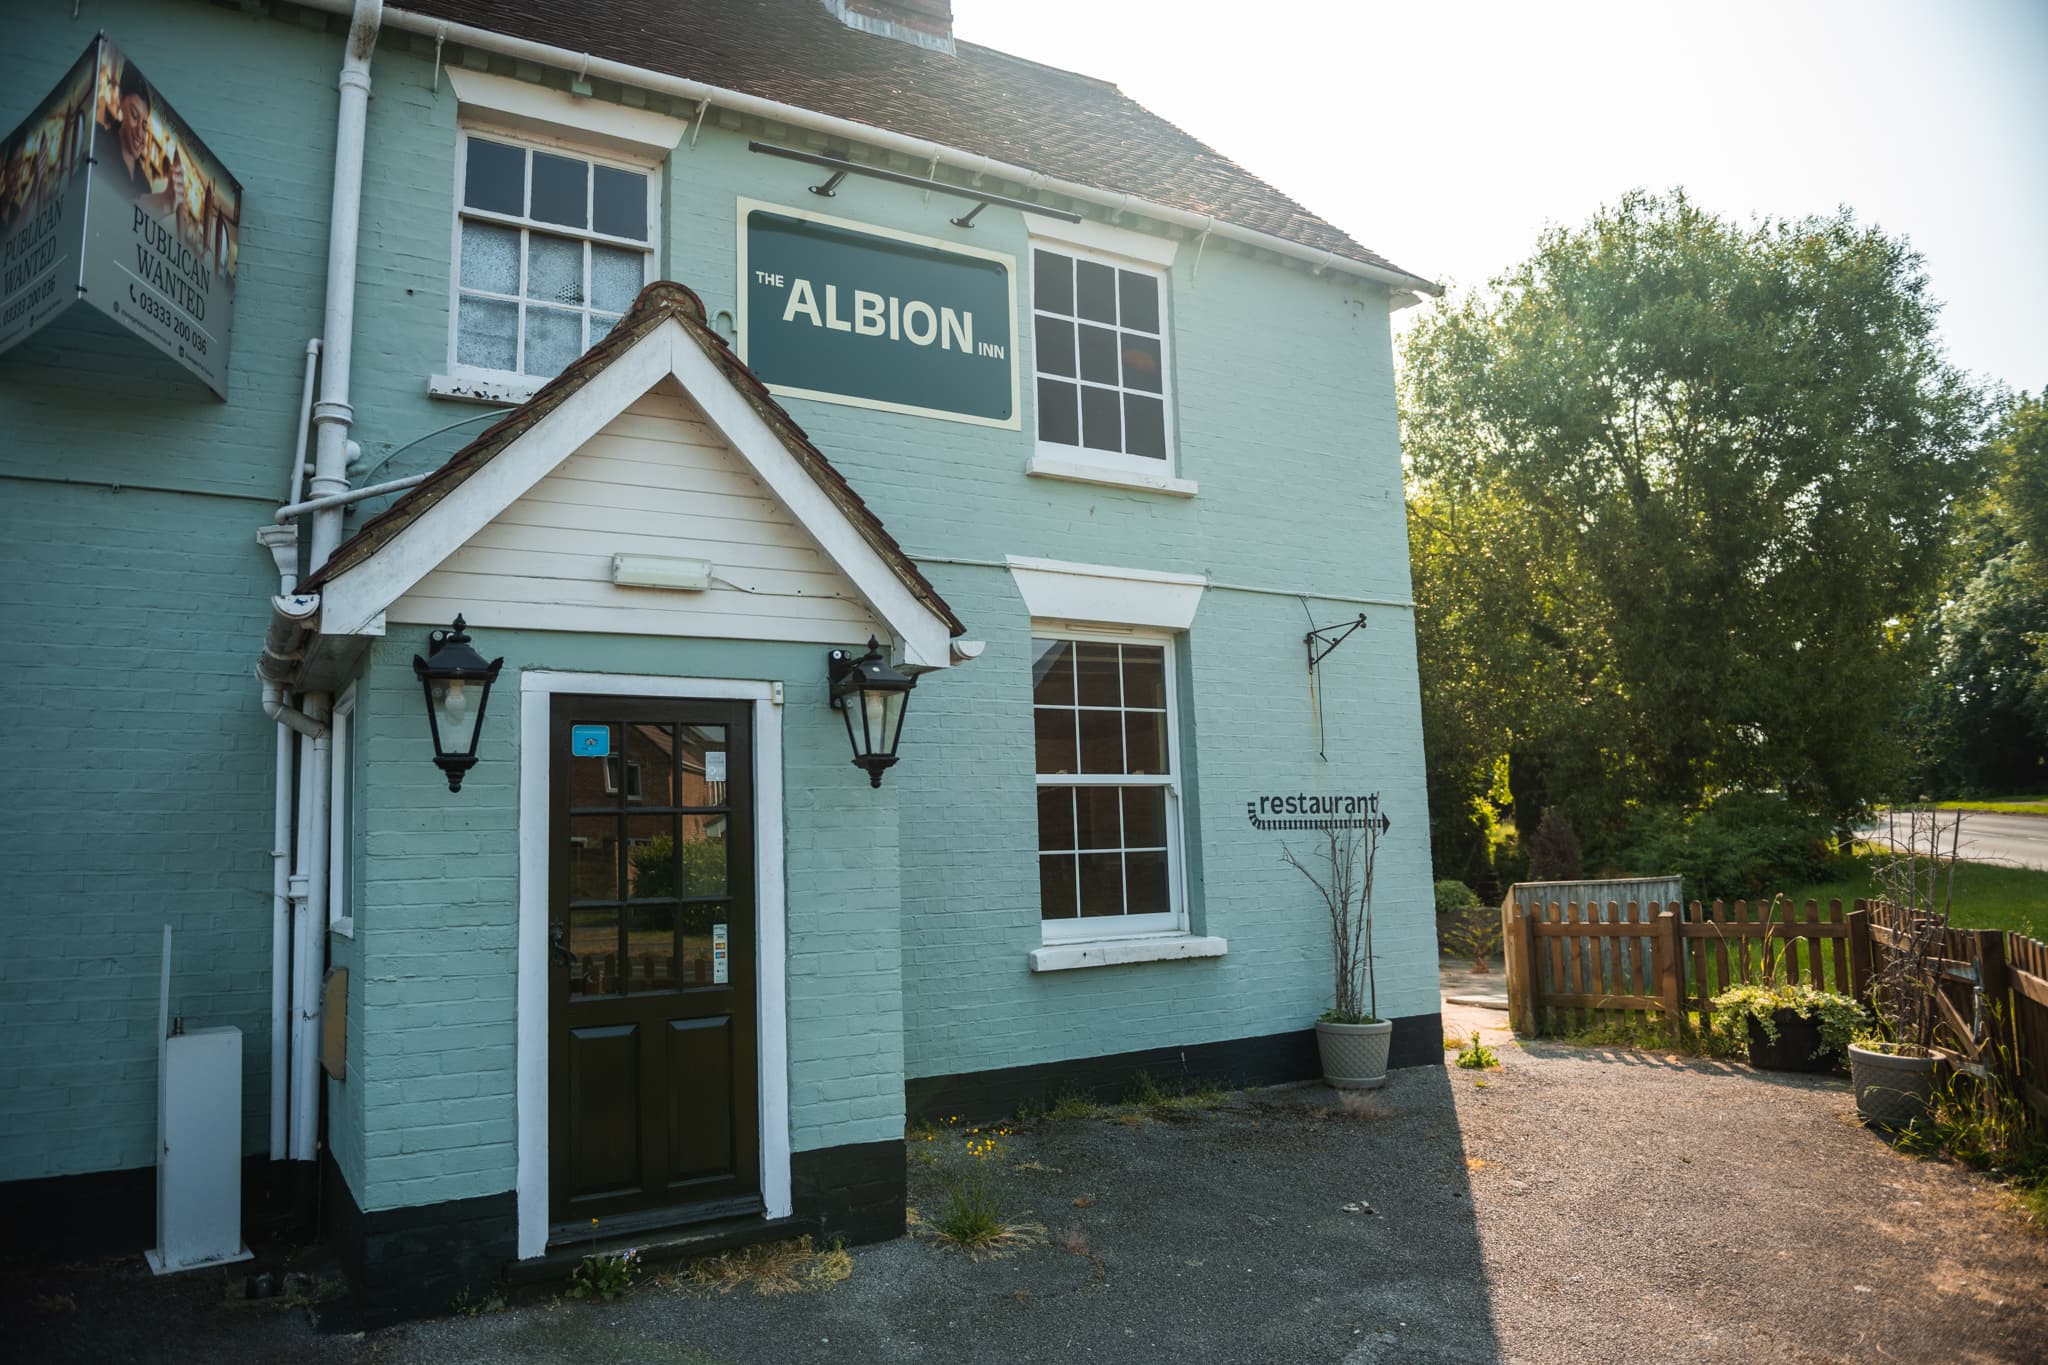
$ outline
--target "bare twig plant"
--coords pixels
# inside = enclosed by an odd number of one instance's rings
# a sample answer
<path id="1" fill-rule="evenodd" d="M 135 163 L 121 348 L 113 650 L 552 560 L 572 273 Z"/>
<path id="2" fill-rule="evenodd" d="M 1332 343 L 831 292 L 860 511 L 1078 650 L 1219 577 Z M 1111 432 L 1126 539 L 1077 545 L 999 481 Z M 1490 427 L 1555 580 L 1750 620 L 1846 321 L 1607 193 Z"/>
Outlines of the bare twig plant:
<path id="1" fill-rule="evenodd" d="M 1899 912 L 1893 928 L 1900 935 L 1884 954 L 1872 981 L 1871 1002 L 1891 1045 L 1903 1055 L 1928 1056 L 1938 1015 L 1939 968 L 1950 916 L 1961 825 L 1959 813 L 1944 819 L 1942 812 L 1925 803 L 1887 811 L 1886 847 L 1873 872 L 1886 901 Z"/>
<path id="2" fill-rule="evenodd" d="M 1283 859 L 1310 880 L 1324 900 L 1330 918 L 1334 963 L 1334 1005 L 1323 1017 L 1326 1022 L 1353 1024 L 1378 1022 L 1371 919 L 1374 878 L 1379 828 L 1369 825 L 1362 829 L 1325 829 L 1316 869 L 1305 865 L 1292 849 L 1283 845 Z"/>

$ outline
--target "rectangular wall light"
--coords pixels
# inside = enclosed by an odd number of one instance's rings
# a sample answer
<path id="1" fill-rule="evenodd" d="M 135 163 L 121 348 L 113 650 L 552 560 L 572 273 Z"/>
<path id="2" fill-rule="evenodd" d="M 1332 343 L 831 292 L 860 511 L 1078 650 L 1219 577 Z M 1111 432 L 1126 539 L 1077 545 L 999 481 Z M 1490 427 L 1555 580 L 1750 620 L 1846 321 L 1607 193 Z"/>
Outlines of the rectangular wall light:
<path id="1" fill-rule="evenodd" d="M 691 591 L 707 591 L 712 584 L 713 568 L 711 561 L 622 553 L 613 555 L 612 580 L 615 585 Z"/>

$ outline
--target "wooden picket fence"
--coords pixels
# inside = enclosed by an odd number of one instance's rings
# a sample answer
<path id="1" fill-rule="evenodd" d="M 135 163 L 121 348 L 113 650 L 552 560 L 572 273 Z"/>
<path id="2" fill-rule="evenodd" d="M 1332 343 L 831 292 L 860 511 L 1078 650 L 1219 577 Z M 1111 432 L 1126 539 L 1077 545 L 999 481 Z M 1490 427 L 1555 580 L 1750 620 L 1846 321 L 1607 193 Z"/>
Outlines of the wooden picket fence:
<path id="1" fill-rule="evenodd" d="M 1502 904 L 1504 953 L 1512 1023 L 1523 1034 L 1574 1033 L 1609 1021 L 1669 1029 L 1671 1036 L 1711 1030 L 1712 998 L 1735 985 L 1792 979 L 1868 1000 L 1875 974 L 1915 925 L 1897 906 L 1869 901 L 1792 904 L 1781 900 L 1595 904 L 1526 902 L 1518 908 L 1512 891 Z M 1938 1046 L 1956 1065 L 2006 1074 L 2038 1112 L 2048 1117 L 2048 944 L 2014 933 L 1951 929 L 1945 931 L 1938 964 Z"/>

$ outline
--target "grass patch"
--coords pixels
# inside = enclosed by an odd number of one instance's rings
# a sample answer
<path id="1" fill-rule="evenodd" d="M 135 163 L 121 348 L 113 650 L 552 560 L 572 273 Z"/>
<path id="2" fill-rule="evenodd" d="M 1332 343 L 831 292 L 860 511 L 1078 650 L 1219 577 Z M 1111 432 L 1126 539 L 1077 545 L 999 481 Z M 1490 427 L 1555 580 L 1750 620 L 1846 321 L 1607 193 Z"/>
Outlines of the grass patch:
<path id="1" fill-rule="evenodd" d="M 1182 1081 L 1163 1087 L 1146 1073 L 1140 1072 L 1124 1100 L 1127 1105 L 1147 1113 L 1159 1113 L 1208 1109 L 1218 1107 L 1230 1093 L 1214 1081 L 1197 1079 Z"/>
<path id="2" fill-rule="evenodd" d="M 819 1291 L 849 1279 L 853 1268 L 850 1255 L 837 1243 L 823 1250 L 814 1248 L 809 1235 L 794 1240 L 756 1245 L 697 1260 L 691 1264 L 679 1279 L 690 1286 L 728 1294 L 745 1285 L 762 1297 Z"/>
<path id="3" fill-rule="evenodd" d="M 1480 1033 L 1474 1030 L 1469 1043 L 1460 1048 L 1456 1061 L 1458 1067 L 1463 1069 L 1486 1070 L 1500 1068 L 1500 1060 L 1496 1050 L 1482 1042 Z"/>
<path id="4" fill-rule="evenodd" d="M 1956 866 L 1951 924 L 1958 928 L 2006 930 L 2037 937 L 2048 934 L 2048 871 L 1960 861 Z M 1876 859 L 1870 854 L 1861 852 L 1838 861 L 1836 876 L 1827 881 L 1787 889 L 1783 895 L 1802 906 L 1810 898 L 1824 907 L 1830 899 L 1840 899 L 1847 909 L 1856 898 L 1872 898 L 1880 894 L 1871 869 Z"/>
<path id="5" fill-rule="evenodd" d="M 1962 800 L 1938 802 L 1937 809 L 1944 811 L 1951 811 L 2004 814 L 2048 815 L 2048 796 L 2014 796 L 1991 800 Z"/>
<path id="6" fill-rule="evenodd" d="M 1099 1118 L 1105 1115 L 1105 1108 L 1087 1095 L 1077 1091 L 1065 1091 L 1055 1096 L 1046 1111 L 1045 1118 L 1056 1122 Z"/>

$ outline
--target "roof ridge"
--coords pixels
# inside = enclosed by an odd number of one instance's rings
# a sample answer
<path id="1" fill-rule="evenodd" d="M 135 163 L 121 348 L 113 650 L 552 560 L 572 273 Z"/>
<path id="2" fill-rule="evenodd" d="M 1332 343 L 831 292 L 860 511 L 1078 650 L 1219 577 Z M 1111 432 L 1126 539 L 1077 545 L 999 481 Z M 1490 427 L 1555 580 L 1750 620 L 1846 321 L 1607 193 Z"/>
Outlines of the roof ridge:
<path id="1" fill-rule="evenodd" d="M 1001 49 L 955 37 L 955 50 L 965 48 L 1017 64 L 1083 81 L 1115 92 L 1129 99 L 1116 82 L 1110 79 L 1032 59 Z"/>

